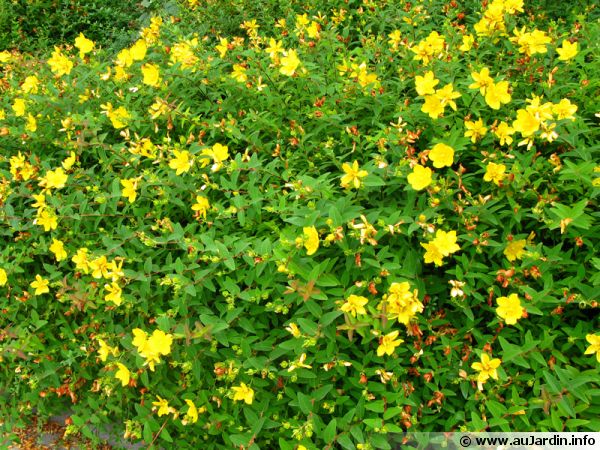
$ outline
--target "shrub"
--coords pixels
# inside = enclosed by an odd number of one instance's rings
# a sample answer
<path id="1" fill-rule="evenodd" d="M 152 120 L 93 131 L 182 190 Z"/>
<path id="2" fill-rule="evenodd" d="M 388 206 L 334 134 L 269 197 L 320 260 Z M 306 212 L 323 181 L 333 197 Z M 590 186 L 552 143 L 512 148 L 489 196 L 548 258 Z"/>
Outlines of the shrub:
<path id="1" fill-rule="evenodd" d="M 596 9 L 588 7 L 576 21 L 547 22 L 519 0 L 496 0 L 471 12 L 455 2 L 370 2 L 285 9 L 285 17 L 248 18 L 227 35 L 216 29 L 189 35 L 191 11 L 180 17 L 155 17 L 132 44 L 114 56 L 80 35 L 70 48 L 55 49 L 44 63 L 20 53 L 0 53 L 3 65 L 0 179 L 1 233 L 6 243 L 0 254 L 3 324 L 0 344 L 3 418 L 8 426 L 23 423 L 33 407 L 43 417 L 71 407 L 71 431 L 93 437 L 93 429 L 112 423 L 121 424 L 127 439 L 178 448 L 389 448 L 404 430 L 576 431 L 598 429 L 598 284 L 598 131 L 593 100 L 598 95 L 597 26 L 586 19 Z"/>
<path id="2" fill-rule="evenodd" d="M 39 52 L 59 44 L 71 42 L 82 32 L 100 46 L 119 49 L 127 45 L 133 30 L 139 29 L 140 25 L 157 6 L 152 1 L 136 2 L 130 0 L 117 2 L 110 1 L 54 0 L 0 0 L 0 49 L 18 49 L 22 51 Z"/>

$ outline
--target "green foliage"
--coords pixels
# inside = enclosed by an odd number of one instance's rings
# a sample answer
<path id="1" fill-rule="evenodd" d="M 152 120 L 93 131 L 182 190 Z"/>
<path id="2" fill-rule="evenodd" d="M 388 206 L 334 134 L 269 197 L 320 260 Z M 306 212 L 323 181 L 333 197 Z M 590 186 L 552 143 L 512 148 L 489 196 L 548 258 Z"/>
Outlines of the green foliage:
<path id="1" fill-rule="evenodd" d="M 154 2 L 115 1 L 55 0 L 0 0 L 0 50 L 17 48 L 22 51 L 39 52 L 63 43 L 71 42 L 82 32 L 103 47 L 118 48 L 125 46 L 130 39 L 132 30 L 138 29 L 151 12 L 157 8 Z"/>
<path id="2" fill-rule="evenodd" d="M 127 438 L 151 446 L 182 448 L 392 448 L 403 431 L 583 431 L 599 429 L 598 333 L 598 197 L 600 182 L 597 113 L 594 101 L 599 92 L 596 7 L 581 6 L 577 20 L 542 17 L 536 3 L 518 11 L 503 11 L 495 33 L 485 23 L 488 7 L 446 2 L 274 2 L 184 3 L 178 17 L 153 18 L 134 42 L 116 53 L 80 39 L 40 60 L 19 52 L 1 52 L 0 154 L 0 267 L 0 311 L 0 409 L 7 430 L 26 422 L 33 407 L 42 418 L 70 408 L 73 412 L 68 430 L 94 439 L 94 431 L 114 423 Z M 484 90 L 473 85 L 486 67 L 493 81 Z M 577 53 L 560 59 L 566 41 L 577 42 Z M 447 164 L 440 157 L 438 143 L 455 150 Z M 419 83 L 430 73 L 439 82 L 427 90 Z M 503 81 L 508 87 L 496 104 L 491 89 L 502 91 Z M 472 136 L 471 130 L 480 119 L 486 130 Z M 468 33 L 476 39 L 471 49 L 465 43 Z"/>

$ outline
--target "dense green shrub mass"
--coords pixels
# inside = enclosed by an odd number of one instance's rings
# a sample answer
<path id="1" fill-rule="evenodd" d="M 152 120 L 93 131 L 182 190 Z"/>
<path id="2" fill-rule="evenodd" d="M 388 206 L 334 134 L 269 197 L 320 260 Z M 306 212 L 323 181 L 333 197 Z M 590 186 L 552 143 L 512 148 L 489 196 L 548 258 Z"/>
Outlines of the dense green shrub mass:
<path id="1" fill-rule="evenodd" d="M 82 32 L 103 47 L 119 48 L 126 45 L 134 30 L 138 29 L 142 20 L 157 7 L 156 2 L 148 1 L 137 2 L 129 0 L 119 1 L 52 0 L 0 0 L 0 50 L 17 48 L 23 51 L 38 52 L 62 43 L 71 42 Z"/>
<path id="2" fill-rule="evenodd" d="M 548 17 L 540 7 L 515 0 L 473 1 L 368 1 L 313 4 L 267 2 L 243 11 L 235 1 L 223 7 L 221 21 L 197 22 L 216 13 L 219 2 L 187 2 L 180 16 L 154 16 L 129 45 L 113 55 L 83 32 L 42 60 L 17 52 L 1 52 L 0 155 L 0 408 L 5 430 L 24 423 L 34 409 L 41 417 L 72 409 L 68 431 L 93 437 L 93 431 L 113 423 L 130 441 L 172 448 L 390 448 L 404 431 L 571 431 L 600 430 L 598 296 L 600 281 L 598 206 L 598 68 L 596 8 L 579 6 L 575 17 Z"/>

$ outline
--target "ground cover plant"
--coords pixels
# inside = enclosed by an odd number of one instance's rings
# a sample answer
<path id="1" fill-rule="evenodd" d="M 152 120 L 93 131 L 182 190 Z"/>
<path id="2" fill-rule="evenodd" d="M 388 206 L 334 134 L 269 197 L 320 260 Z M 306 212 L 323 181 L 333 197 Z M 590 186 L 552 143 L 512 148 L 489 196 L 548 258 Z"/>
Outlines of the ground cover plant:
<path id="1" fill-rule="evenodd" d="M 264 3 L 264 7 L 244 8 L 244 2 L 185 2 L 176 13 L 153 16 L 126 47 L 112 53 L 82 33 L 42 58 L 15 50 L 1 52 L 0 155 L 0 419 L 5 432 L 25 424 L 34 412 L 41 418 L 69 410 L 68 431 L 94 439 L 94 431 L 111 424 L 127 439 L 149 446 L 181 448 L 386 449 L 401 441 L 403 431 L 583 431 L 600 429 L 598 292 L 600 284 L 598 208 L 598 8 L 578 3 L 567 15 L 551 15 L 539 4 L 519 0 L 390 2 L 366 1 Z"/>

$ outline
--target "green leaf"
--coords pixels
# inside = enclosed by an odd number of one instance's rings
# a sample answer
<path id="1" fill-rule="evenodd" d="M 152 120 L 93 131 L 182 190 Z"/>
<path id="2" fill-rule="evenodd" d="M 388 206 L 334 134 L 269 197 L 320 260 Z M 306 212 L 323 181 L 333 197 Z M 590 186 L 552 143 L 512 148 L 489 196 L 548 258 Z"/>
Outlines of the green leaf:
<path id="1" fill-rule="evenodd" d="M 304 414 L 308 414 L 312 411 L 313 405 L 311 399 L 311 397 L 300 392 L 298 392 L 297 397 L 299 406 L 301 410 Z"/>
<path id="2" fill-rule="evenodd" d="M 389 450 L 392 448 L 389 442 L 389 438 L 385 435 L 381 434 L 374 434 L 372 435 L 371 435 L 369 440 L 371 445 L 376 449 Z"/>
<path id="3" fill-rule="evenodd" d="M 337 443 L 343 448 L 347 450 L 356 450 L 356 448 L 353 443 L 350 437 L 347 433 L 346 433 L 339 435 L 337 439 Z"/>
<path id="4" fill-rule="evenodd" d="M 334 417 L 334 419 L 332 419 L 324 430 L 322 436 L 325 443 L 332 443 L 334 440 L 336 434 L 337 426 L 337 421 Z"/>

